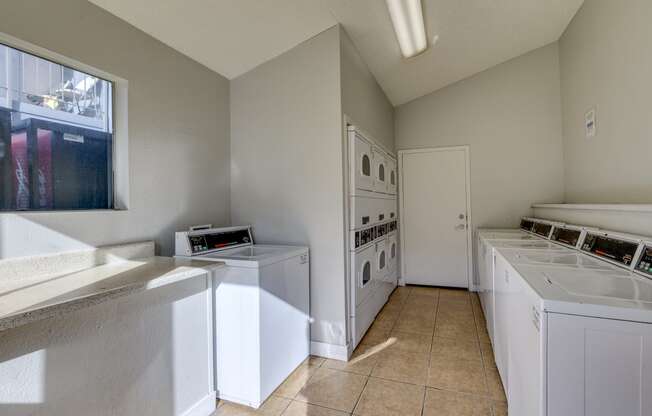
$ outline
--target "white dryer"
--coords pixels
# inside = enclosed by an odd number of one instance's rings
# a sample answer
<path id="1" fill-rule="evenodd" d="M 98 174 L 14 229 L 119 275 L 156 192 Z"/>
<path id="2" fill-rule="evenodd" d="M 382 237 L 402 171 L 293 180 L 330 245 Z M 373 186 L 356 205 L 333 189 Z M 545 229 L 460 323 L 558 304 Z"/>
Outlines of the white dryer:
<path id="1" fill-rule="evenodd" d="M 209 228 L 176 233 L 176 255 L 197 260 L 225 262 L 226 266 L 213 276 L 214 349 L 215 377 L 216 389 L 220 398 L 256 408 L 308 357 L 310 348 L 309 248 L 305 247 L 255 244 L 250 226 L 222 228 Z"/>

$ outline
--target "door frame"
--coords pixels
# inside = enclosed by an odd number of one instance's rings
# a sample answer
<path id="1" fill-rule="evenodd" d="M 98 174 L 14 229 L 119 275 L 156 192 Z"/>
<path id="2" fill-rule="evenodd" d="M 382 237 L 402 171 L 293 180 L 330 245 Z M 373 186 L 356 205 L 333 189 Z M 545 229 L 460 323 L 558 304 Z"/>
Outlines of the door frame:
<path id="1" fill-rule="evenodd" d="M 471 208 L 470 145 L 460 145 L 459 146 L 429 147 L 398 150 L 398 187 L 399 209 L 399 229 L 401 252 L 405 246 L 404 217 L 405 212 L 403 190 L 403 158 L 406 154 L 439 152 L 448 151 L 463 151 L 465 159 L 466 208 L 467 224 L 466 230 L 467 238 L 467 277 L 469 290 L 475 290 L 473 260 L 473 226 Z M 405 263 L 404 256 L 400 255 L 400 267 L 401 275 L 398 283 L 405 287 Z"/>

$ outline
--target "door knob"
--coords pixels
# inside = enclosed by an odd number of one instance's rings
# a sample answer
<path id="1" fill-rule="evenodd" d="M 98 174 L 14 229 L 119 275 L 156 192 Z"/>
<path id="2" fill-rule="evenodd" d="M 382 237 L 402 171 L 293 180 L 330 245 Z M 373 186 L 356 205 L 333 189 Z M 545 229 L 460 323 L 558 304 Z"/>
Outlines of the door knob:
<path id="1" fill-rule="evenodd" d="M 458 218 L 460 219 L 464 219 L 466 218 L 465 214 L 459 214 Z"/>

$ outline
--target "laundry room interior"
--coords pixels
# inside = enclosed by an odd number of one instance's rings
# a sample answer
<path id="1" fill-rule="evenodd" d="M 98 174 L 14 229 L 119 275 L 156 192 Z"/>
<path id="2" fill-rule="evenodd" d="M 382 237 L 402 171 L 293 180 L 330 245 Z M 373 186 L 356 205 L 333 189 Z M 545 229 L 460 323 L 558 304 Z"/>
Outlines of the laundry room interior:
<path id="1" fill-rule="evenodd" d="M 652 416 L 652 149 L 650 93 L 652 89 L 652 2 L 643 0 L 274 0 L 24 0 L 1 3 L 0 8 L 0 415 L 315 416 Z"/>

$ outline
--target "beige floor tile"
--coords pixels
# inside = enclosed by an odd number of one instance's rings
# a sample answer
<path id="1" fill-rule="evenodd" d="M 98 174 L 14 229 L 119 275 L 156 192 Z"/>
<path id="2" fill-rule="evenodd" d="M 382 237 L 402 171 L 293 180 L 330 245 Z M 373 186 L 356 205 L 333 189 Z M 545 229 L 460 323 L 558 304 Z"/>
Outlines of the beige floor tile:
<path id="1" fill-rule="evenodd" d="M 488 392 L 491 398 L 496 401 L 506 402 L 506 398 L 504 390 L 498 371 L 496 369 L 488 368 L 486 370 L 486 375 L 488 390 Z"/>
<path id="2" fill-rule="evenodd" d="M 358 400 L 368 377 L 356 374 L 324 368 L 319 368 L 301 391 L 296 395 L 295 400 L 329 408 L 351 413 Z"/>
<path id="3" fill-rule="evenodd" d="M 439 296 L 439 288 L 423 286 L 413 286 L 412 289 L 411 294 L 414 295 L 424 295 L 436 298 L 440 297 Z"/>
<path id="4" fill-rule="evenodd" d="M 394 315 L 385 314 L 383 315 L 379 314 L 375 319 L 373 323 L 376 327 L 381 328 L 387 331 L 391 331 L 395 325 L 397 321 L 399 316 L 398 314 Z"/>
<path id="5" fill-rule="evenodd" d="M 468 340 L 473 341 L 477 341 L 477 332 L 475 326 L 465 324 L 461 323 L 451 323 L 441 322 L 437 321 L 435 328 L 435 336 L 445 338 Z"/>
<path id="6" fill-rule="evenodd" d="M 371 374 L 374 377 L 412 384 L 424 385 L 426 380 L 429 357 L 428 353 L 422 353 L 408 352 L 390 348 L 382 353 L 376 365 Z"/>
<path id="7" fill-rule="evenodd" d="M 388 306 L 394 308 L 402 309 L 407 299 L 407 296 L 404 297 L 398 296 L 394 297 L 390 297 L 385 306 Z"/>
<path id="8" fill-rule="evenodd" d="M 408 315 L 409 316 L 428 318 L 434 318 L 436 311 L 436 304 L 424 304 L 422 305 L 406 303 L 405 307 L 402 310 L 399 317 Z"/>
<path id="9" fill-rule="evenodd" d="M 496 369 L 495 357 L 494 356 L 492 346 L 490 343 L 484 342 L 480 342 L 480 348 L 482 355 L 483 361 L 485 365 L 485 368 L 491 368 Z"/>
<path id="10" fill-rule="evenodd" d="M 469 314 L 444 311 L 439 311 L 436 317 L 437 323 L 446 324 L 457 324 L 467 326 L 470 328 L 476 328 L 476 324 L 473 316 Z"/>
<path id="11" fill-rule="evenodd" d="M 478 326 L 477 328 L 477 332 L 479 340 L 484 343 L 491 343 L 487 329 L 486 324 L 483 326 Z"/>
<path id="12" fill-rule="evenodd" d="M 354 415 L 367 416 L 420 416 L 422 408 L 424 392 L 424 387 L 374 378 L 370 378 L 366 386 L 354 411 Z"/>
<path id="13" fill-rule="evenodd" d="M 283 414 L 283 416 L 346 416 L 350 414 L 347 413 L 310 404 L 308 403 L 293 401 L 288 407 Z"/>
<path id="14" fill-rule="evenodd" d="M 485 398 L 462 393 L 427 388 L 424 406 L 423 416 L 492 416 L 492 405 L 490 401 Z"/>
<path id="15" fill-rule="evenodd" d="M 318 367 L 322 365 L 326 360 L 325 358 L 311 355 L 301 364 L 305 364 Z"/>
<path id="16" fill-rule="evenodd" d="M 218 405 L 218 409 L 212 414 L 215 416 L 280 416 L 292 401 L 288 399 L 272 395 L 257 409 L 255 409 L 237 404 L 228 402 L 220 402 Z"/>
<path id="17" fill-rule="evenodd" d="M 478 361 L 455 359 L 432 357 L 427 381 L 427 385 L 431 387 L 456 391 L 486 395 L 488 391 L 484 375 L 484 370 L 482 362 Z"/>
<path id="18" fill-rule="evenodd" d="M 421 294 L 415 294 L 413 291 L 408 297 L 406 301 L 406 305 L 423 306 L 429 306 L 434 307 L 437 303 L 437 298 L 429 295 Z"/>
<path id="19" fill-rule="evenodd" d="M 457 300 L 462 300 L 470 302 L 470 295 L 467 290 L 453 289 L 447 289 L 443 288 L 439 291 L 440 295 L 440 299 Z"/>
<path id="20" fill-rule="evenodd" d="M 494 402 L 493 406 L 493 410 L 494 416 L 508 416 L 508 411 L 507 404 L 502 402 Z"/>
<path id="21" fill-rule="evenodd" d="M 290 398 L 294 398 L 314 374 L 324 361 L 318 357 L 310 357 L 305 362 L 292 372 L 276 390 L 273 394 L 283 397 Z"/>
<path id="22" fill-rule="evenodd" d="M 391 321 L 395 322 L 399 315 L 403 307 L 394 305 L 395 306 L 387 306 L 382 309 L 376 317 L 375 322 L 383 320 Z"/>
<path id="23" fill-rule="evenodd" d="M 361 341 L 361 343 L 372 345 L 376 345 L 385 343 L 389 339 L 391 328 L 373 323 Z"/>
<path id="24" fill-rule="evenodd" d="M 393 301 L 405 301 L 411 292 L 412 289 L 409 287 L 397 287 L 390 295 L 389 301 Z"/>
<path id="25" fill-rule="evenodd" d="M 323 367 L 341 371 L 345 371 L 362 375 L 369 375 L 375 366 L 383 349 L 391 344 L 387 341 L 387 345 L 376 345 L 360 344 L 356 349 L 348 362 L 329 359 L 323 364 Z"/>
<path id="26" fill-rule="evenodd" d="M 438 302 L 438 306 L 439 310 L 455 312 L 464 312 L 472 316 L 473 316 L 473 310 L 471 305 L 469 301 L 462 299 L 448 298 L 440 297 Z"/>
<path id="27" fill-rule="evenodd" d="M 402 351 L 422 353 L 429 353 L 431 348 L 432 338 L 430 334 L 423 334 L 393 330 L 390 336 L 390 340 L 394 340 L 391 348 Z"/>
<path id="28" fill-rule="evenodd" d="M 432 335 L 435 325 L 435 316 L 421 316 L 417 315 L 401 314 L 393 330 L 407 332 L 424 333 L 422 334 Z"/>
<path id="29" fill-rule="evenodd" d="M 481 354 L 479 344 L 473 340 L 467 340 L 443 338 L 435 336 L 433 339 L 432 351 L 431 353 L 434 359 L 440 358 L 455 359 L 461 359 L 477 361 L 481 361 Z"/>

